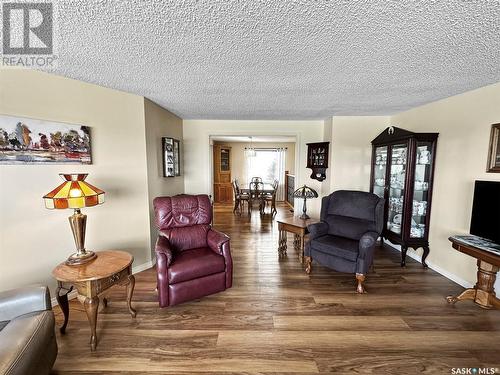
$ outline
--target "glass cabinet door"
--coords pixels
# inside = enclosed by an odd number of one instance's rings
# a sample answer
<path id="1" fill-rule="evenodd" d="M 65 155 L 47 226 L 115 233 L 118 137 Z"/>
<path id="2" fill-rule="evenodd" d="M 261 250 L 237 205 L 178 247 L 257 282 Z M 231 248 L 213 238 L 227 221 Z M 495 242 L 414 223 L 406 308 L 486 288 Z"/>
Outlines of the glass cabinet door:
<path id="1" fill-rule="evenodd" d="M 220 157 L 220 170 L 224 172 L 226 172 L 230 171 L 230 151 L 231 150 L 222 148 L 220 152 L 221 152 Z"/>
<path id="2" fill-rule="evenodd" d="M 412 209 L 412 217 L 410 233 L 410 238 L 422 238 L 426 236 L 428 228 L 426 227 L 427 223 L 428 201 L 431 173 L 431 162 L 433 159 L 431 142 L 417 142 L 415 169 L 414 191 Z"/>
<path id="3" fill-rule="evenodd" d="M 406 167 L 408 148 L 407 144 L 392 145 L 391 160 L 388 205 L 388 216 L 387 229 L 392 232 L 399 235 L 401 234 L 403 222 L 404 193 L 406 174 Z"/>
<path id="4" fill-rule="evenodd" d="M 385 192 L 386 180 L 387 160 L 388 146 L 384 146 L 382 147 L 377 147 L 375 150 L 375 163 L 373 176 L 373 193 L 382 198 L 384 198 Z"/>

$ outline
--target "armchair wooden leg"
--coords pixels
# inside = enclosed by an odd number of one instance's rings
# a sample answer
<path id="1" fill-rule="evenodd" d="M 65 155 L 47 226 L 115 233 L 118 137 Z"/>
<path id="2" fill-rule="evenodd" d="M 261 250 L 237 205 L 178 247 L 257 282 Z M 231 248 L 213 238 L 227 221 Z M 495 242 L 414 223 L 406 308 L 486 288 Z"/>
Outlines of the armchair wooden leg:
<path id="1" fill-rule="evenodd" d="M 365 275 L 356 273 L 357 287 L 356 291 L 361 294 L 366 293 L 366 290 L 364 288 L 363 283 L 365 280 Z"/>
<path id="2" fill-rule="evenodd" d="M 306 256 L 304 257 L 305 267 L 305 271 L 308 275 L 309 274 L 311 273 L 312 263 L 312 258 L 310 256 Z"/>

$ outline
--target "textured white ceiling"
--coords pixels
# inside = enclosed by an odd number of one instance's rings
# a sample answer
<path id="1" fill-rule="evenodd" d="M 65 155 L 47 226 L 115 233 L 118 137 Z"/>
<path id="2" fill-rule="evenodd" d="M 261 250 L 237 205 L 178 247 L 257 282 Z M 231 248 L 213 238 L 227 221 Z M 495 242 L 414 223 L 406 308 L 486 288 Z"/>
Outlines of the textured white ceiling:
<path id="1" fill-rule="evenodd" d="M 430 0 L 426 1 L 350 0 L 338 1 L 316 0 L 287 0 L 235 1 L 225 0 L 127 1 L 65 0 L 58 3 L 59 48 L 60 60 L 54 73 L 146 96 L 185 119 L 319 119 L 334 115 L 390 114 L 485 85 L 500 81 L 500 0 Z"/>

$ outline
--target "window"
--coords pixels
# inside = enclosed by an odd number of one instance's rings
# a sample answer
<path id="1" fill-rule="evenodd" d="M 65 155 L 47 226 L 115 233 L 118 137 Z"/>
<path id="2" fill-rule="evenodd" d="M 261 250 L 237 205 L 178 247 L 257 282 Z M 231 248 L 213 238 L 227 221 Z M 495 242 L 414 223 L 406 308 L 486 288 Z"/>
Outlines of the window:
<path id="1" fill-rule="evenodd" d="M 277 196 L 277 200 L 284 200 L 283 192 L 284 190 L 285 148 L 270 148 L 268 149 L 255 149 L 256 155 L 251 157 L 247 157 L 246 160 L 247 181 L 251 181 L 252 177 L 261 177 L 264 182 L 272 183 L 275 179 L 279 181 Z"/>

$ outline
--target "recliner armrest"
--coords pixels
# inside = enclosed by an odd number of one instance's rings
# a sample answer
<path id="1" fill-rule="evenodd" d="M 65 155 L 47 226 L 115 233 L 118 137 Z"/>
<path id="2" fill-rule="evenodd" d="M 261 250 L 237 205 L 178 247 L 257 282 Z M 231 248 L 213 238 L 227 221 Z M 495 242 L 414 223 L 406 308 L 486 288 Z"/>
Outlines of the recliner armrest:
<path id="1" fill-rule="evenodd" d="M 307 226 L 308 230 L 310 234 L 309 235 L 310 240 L 312 240 L 321 236 L 328 234 L 329 225 L 325 222 L 319 222 L 317 223 L 311 224 Z"/>
<path id="2" fill-rule="evenodd" d="M 208 231 L 207 236 L 207 243 L 209 248 L 215 252 L 221 255 L 223 255 L 223 244 L 229 241 L 230 241 L 230 239 L 227 235 L 212 228 Z"/>
<path id="3" fill-rule="evenodd" d="M 359 243 L 359 257 L 361 258 L 365 258 L 371 251 L 372 253 L 379 235 L 377 232 L 371 231 L 367 232 L 360 238 Z"/>
<path id="4" fill-rule="evenodd" d="M 207 244 L 210 249 L 218 254 L 222 255 L 224 257 L 226 268 L 226 288 L 230 288 L 232 285 L 232 259 L 230 249 L 230 239 L 227 235 L 212 228 L 207 232 Z"/>
<path id="5" fill-rule="evenodd" d="M 170 243 L 168 239 L 160 234 L 158 237 L 155 247 L 155 252 L 157 256 L 157 262 L 159 269 L 167 268 L 172 263 L 173 259 L 173 252 L 170 246 Z"/>
<path id="6" fill-rule="evenodd" d="M 6 291 L 0 293 L 0 321 L 9 321 L 19 316 L 36 311 L 51 310 L 50 292 L 47 286 L 37 285 L 33 285 Z"/>

